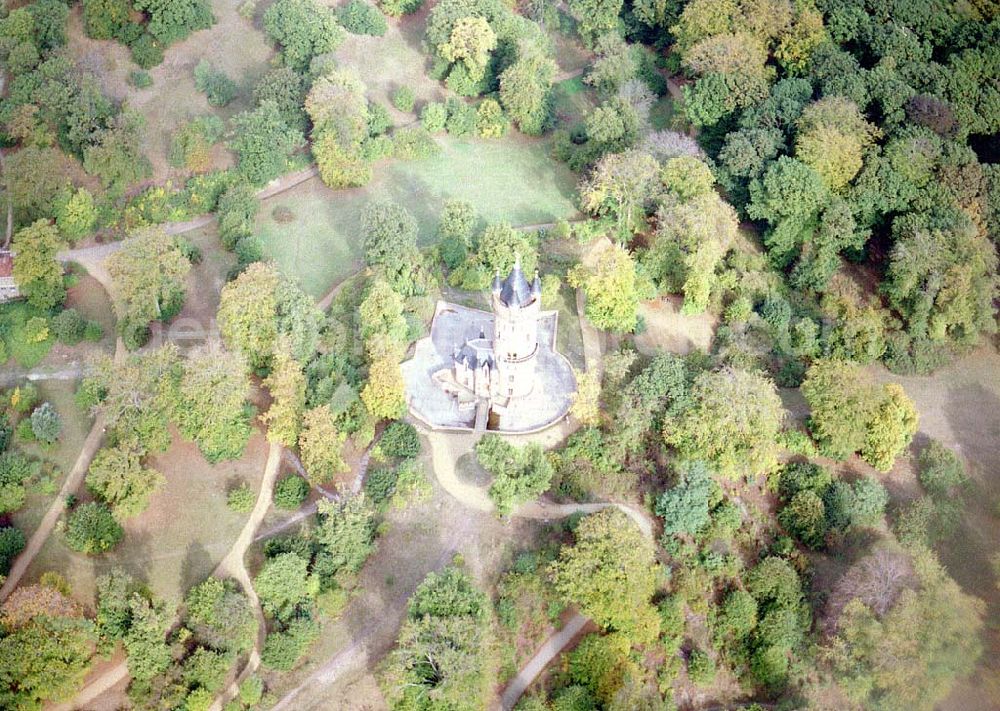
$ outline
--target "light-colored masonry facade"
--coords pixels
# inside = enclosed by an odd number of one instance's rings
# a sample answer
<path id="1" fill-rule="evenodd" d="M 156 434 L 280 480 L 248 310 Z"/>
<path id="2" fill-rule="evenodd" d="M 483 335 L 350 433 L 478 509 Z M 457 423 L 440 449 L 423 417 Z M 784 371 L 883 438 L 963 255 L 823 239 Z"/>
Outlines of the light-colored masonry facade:
<path id="1" fill-rule="evenodd" d="M 446 429 L 493 429 L 512 432 L 534 431 L 555 423 L 566 414 L 575 391 L 575 379 L 568 362 L 555 349 L 557 313 L 541 311 L 541 284 L 537 274 L 529 283 L 518 260 L 504 280 L 497 272 L 491 287 L 491 313 L 439 301 L 429 337 L 418 342 L 414 357 L 403 366 L 411 414 L 432 427 Z"/>

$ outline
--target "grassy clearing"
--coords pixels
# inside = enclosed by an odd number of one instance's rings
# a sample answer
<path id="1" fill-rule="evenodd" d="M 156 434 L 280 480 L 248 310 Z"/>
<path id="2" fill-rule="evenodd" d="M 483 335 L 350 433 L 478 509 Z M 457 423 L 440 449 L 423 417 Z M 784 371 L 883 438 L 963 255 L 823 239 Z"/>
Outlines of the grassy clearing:
<path id="1" fill-rule="evenodd" d="M 80 410 L 73 400 L 78 381 L 52 381 L 37 382 L 41 402 L 48 401 L 54 406 L 62 419 L 62 431 L 58 440 L 51 445 L 43 445 L 37 442 L 18 445 L 24 452 L 45 462 L 42 479 L 31 483 L 28 487 L 28 494 L 25 506 L 12 515 L 13 523 L 29 536 L 37 527 L 76 460 L 92 424 L 92 419 Z"/>
<path id="2" fill-rule="evenodd" d="M 155 345 L 169 341 L 178 345 L 182 350 L 217 341 L 219 336 L 215 320 L 222 289 L 226 283 L 226 278 L 235 261 L 233 254 L 224 250 L 220 244 L 214 223 L 207 227 L 184 234 L 185 238 L 201 251 L 201 261 L 193 266 L 186 280 L 184 306 L 179 314 L 167 324 L 151 323 L 151 343 Z"/>
<path id="3" fill-rule="evenodd" d="M 148 510 L 125 523 L 125 539 L 115 550 L 101 557 L 88 557 L 69 550 L 58 531 L 50 537 L 27 572 L 27 581 L 34 581 L 47 570 L 58 570 L 70 581 L 75 597 L 86 604 L 92 604 L 96 577 L 118 565 L 146 582 L 155 595 L 178 603 L 188 588 L 207 577 L 229 549 L 244 525 L 247 515 L 234 512 L 226 506 L 226 491 L 242 482 L 257 490 L 266 460 L 267 446 L 263 436 L 257 432 L 252 438 L 242 459 L 211 466 L 201 456 L 194 445 L 177 440 L 166 453 L 152 458 L 150 464 L 165 475 L 167 482 L 152 499 Z"/>
<path id="4" fill-rule="evenodd" d="M 83 275 L 68 291 L 65 307 L 76 309 L 85 319 L 98 322 L 102 327 L 104 334 L 99 344 L 91 344 L 81 343 L 78 347 L 88 345 L 92 347 L 96 346 L 107 351 L 114 350 L 115 334 L 115 321 L 112 303 L 102 285 L 95 279 L 88 275 Z"/>
<path id="5" fill-rule="evenodd" d="M 650 124 L 654 130 L 665 130 L 671 128 L 675 112 L 674 102 L 669 95 L 664 95 L 654 103 L 650 112 Z"/>
<path id="6" fill-rule="evenodd" d="M 595 94 L 592 89 L 583 82 L 582 77 L 575 77 L 555 84 L 553 91 L 553 110 L 557 121 L 561 126 L 570 127 L 579 122 L 598 104 Z"/>
<path id="7" fill-rule="evenodd" d="M 398 19 L 388 18 L 388 29 L 382 37 L 348 34 L 345 40 L 335 53 L 340 65 L 351 70 L 366 84 L 368 99 L 387 107 L 397 126 L 414 120 L 425 103 L 444 100 L 445 92 L 441 84 L 427 76 L 429 62 L 421 47 L 426 24 L 424 11 Z M 410 113 L 401 112 L 391 105 L 391 94 L 402 85 L 412 89 L 416 98 L 415 111 Z"/>
<path id="8" fill-rule="evenodd" d="M 182 123 L 190 118 L 214 112 L 226 119 L 250 106 L 250 90 L 257 77 L 267 70 L 274 51 L 262 33 L 237 14 L 239 3 L 232 0 L 211 0 L 212 9 L 217 21 L 210 29 L 197 32 L 167 49 L 164 62 L 148 71 L 153 79 L 153 86 L 139 90 L 127 83 L 129 74 L 138 68 L 131 60 L 128 48 L 114 41 L 100 41 L 87 38 L 83 32 L 82 13 L 79 4 L 71 9 L 68 32 L 70 53 L 82 66 L 96 74 L 105 92 L 140 112 L 146 121 L 142 150 L 153 164 L 155 181 L 160 182 L 175 174 L 167 162 L 171 133 Z M 242 86 L 240 96 L 223 109 L 214 109 L 194 86 L 193 69 L 201 58 L 206 58 Z M 227 151 L 219 145 L 213 157 L 213 167 L 225 167 L 232 160 Z"/>
<path id="9" fill-rule="evenodd" d="M 329 190 L 316 178 L 266 201 L 256 224 L 267 254 L 288 274 L 296 276 L 306 291 L 317 297 L 356 268 L 362 256 L 358 228 L 363 207 L 374 197 L 388 197 L 406 206 L 417 218 L 422 245 L 432 242 L 442 202 L 453 197 L 469 201 L 485 221 L 507 220 L 515 225 L 540 223 L 574 215 L 575 175 L 549 157 L 547 143 L 513 136 L 503 141 L 462 140 L 442 136 L 438 141 L 442 149 L 437 156 L 417 161 L 394 161 L 376 168 L 377 177 L 365 188 L 336 191 Z M 275 218 L 279 208 L 288 208 L 294 217 L 282 223 Z"/>

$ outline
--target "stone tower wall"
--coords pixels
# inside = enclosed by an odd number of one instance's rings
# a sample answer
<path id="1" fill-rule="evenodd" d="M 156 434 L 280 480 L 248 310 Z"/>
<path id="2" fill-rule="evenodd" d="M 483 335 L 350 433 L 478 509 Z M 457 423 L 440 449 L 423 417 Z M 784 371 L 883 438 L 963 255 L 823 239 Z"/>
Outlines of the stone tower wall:
<path id="1" fill-rule="evenodd" d="M 495 395 L 502 398 L 525 396 L 533 390 L 538 332 L 537 321 L 540 310 L 540 303 L 537 299 L 523 308 L 506 306 L 494 295 L 493 306 L 495 315 L 493 347 L 497 365 L 499 390 Z"/>

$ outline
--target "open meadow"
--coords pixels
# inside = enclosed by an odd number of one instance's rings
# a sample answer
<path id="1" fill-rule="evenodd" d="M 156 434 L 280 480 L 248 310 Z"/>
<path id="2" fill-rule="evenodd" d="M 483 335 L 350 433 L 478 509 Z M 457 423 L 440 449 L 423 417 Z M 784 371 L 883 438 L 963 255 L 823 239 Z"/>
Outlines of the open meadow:
<path id="1" fill-rule="evenodd" d="M 516 226 L 548 223 L 577 214 L 574 198 L 576 177 L 564 166 L 549 159 L 547 142 L 513 136 L 499 141 L 437 137 L 441 150 L 433 157 L 412 161 L 391 160 L 376 166 L 373 182 L 362 188 L 332 191 L 316 177 L 263 202 L 256 227 L 264 243 L 266 255 L 275 261 L 285 274 L 297 280 L 306 292 L 317 297 L 358 268 L 362 255 L 359 227 L 361 213 L 370 200 L 387 197 L 408 209 L 418 221 L 420 243 L 425 246 L 432 244 L 442 203 L 451 198 L 471 202 L 483 223 L 505 220 Z"/>

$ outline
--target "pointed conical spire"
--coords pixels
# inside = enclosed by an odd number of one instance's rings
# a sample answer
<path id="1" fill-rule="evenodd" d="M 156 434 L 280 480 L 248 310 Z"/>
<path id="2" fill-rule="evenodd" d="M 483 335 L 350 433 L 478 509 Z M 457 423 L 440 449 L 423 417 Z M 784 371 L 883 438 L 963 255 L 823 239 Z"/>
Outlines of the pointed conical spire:
<path id="1" fill-rule="evenodd" d="M 499 267 L 495 269 L 495 273 L 492 284 L 492 291 L 495 293 L 499 293 L 502 287 L 502 282 Z"/>
<path id="2" fill-rule="evenodd" d="M 531 288 L 532 294 L 536 297 L 541 295 L 542 288 L 539 271 L 536 268 L 534 277 Z"/>

